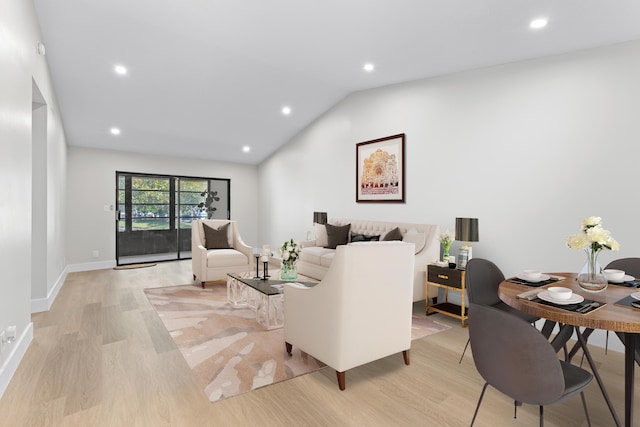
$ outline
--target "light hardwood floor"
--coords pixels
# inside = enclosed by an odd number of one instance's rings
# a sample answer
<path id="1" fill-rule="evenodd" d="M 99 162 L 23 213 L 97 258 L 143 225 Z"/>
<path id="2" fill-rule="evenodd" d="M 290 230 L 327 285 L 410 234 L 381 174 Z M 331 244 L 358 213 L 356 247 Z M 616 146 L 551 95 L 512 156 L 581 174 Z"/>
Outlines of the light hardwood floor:
<path id="1" fill-rule="evenodd" d="M 143 288 L 192 284 L 189 260 L 161 263 L 154 267 L 130 270 L 102 270 L 69 274 L 50 311 L 33 315 L 34 339 L 0 402 L 0 426 L 342 426 L 469 426 L 483 382 L 475 368 L 470 350 L 460 366 L 457 361 L 468 337 L 468 330 L 460 328 L 458 321 L 435 314 L 433 318 L 451 325 L 452 329 L 412 342 L 411 366 L 404 366 L 401 353 L 348 371 L 345 391 L 339 391 L 334 372 L 329 368 L 212 404 L 197 385 L 186 363 L 143 293 Z M 517 419 L 513 419 L 513 401 L 489 387 L 480 411 L 476 426 L 533 426 L 538 424 L 538 407 L 519 407 Z M 623 354 L 610 352 L 607 356 L 595 346 L 592 351 L 619 414 L 623 415 Z M 575 399 L 545 408 L 546 426 L 586 426 L 580 399 Z M 594 381 L 586 392 L 593 426 L 609 426 L 614 424 Z"/>

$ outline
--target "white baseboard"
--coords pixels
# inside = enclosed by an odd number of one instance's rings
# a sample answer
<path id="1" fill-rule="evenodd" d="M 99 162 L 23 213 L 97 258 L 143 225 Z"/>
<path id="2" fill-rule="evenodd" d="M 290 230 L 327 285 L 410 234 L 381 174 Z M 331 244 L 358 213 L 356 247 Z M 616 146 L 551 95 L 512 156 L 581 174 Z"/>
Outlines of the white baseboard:
<path id="1" fill-rule="evenodd" d="M 115 260 L 107 260 L 109 261 L 104 261 L 88 263 L 74 264 L 67 265 L 50 291 L 46 298 L 32 299 L 31 302 L 31 313 L 35 313 L 47 311 L 49 310 L 65 280 L 69 272 L 78 272 L 112 268 L 116 266 Z"/>
<path id="2" fill-rule="evenodd" d="M 49 310 L 67 276 L 68 272 L 68 265 L 63 271 L 54 285 L 50 291 L 46 298 L 32 299 L 31 302 L 31 313 L 35 313 L 47 311 Z"/>
<path id="3" fill-rule="evenodd" d="M 27 350 L 27 349 L 33 338 L 33 323 L 29 323 L 27 327 L 17 340 L 13 343 L 4 345 L 6 349 L 8 345 L 8 350 L 10 350 L 7 357 L 0 368 L 0 399 L 8 386 L 11 380 Z"/>
<path id="4" fill-rule="evenodd" d="M 95 270 L 108 269 L 116 267 L 116 260 L 109 260 L 107 261 L 102 261 L 87 263 L 72 264 L 68 265 L 68 272 L 78 272 Z"/>

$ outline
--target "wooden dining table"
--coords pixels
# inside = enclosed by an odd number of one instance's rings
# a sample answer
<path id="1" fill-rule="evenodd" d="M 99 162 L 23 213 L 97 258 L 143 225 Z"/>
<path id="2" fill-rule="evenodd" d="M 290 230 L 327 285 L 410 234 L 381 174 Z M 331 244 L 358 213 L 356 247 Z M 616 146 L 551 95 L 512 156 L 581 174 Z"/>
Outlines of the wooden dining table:
<path id="1" fill-rule="evenodd" d="M 508 278 L 499 285 L 499 298 L 510 306 L 520 311 L 564 325 L 574 326 L 578 340 L 589 363 L 615 420 L 617 425 L 621 424 L 610 401 L 588 350 L 586 342 L 589 333 L 595 329 L 609 330 L 621 333 L 624 338 L 625 350 L 624 366 L 625 370 L 625 426 L 633 427 L 633 410 L 636 345 L 640 340 L 637 336 L 640 332 L 640 309 L 620 305 L 616 303 L 639 289 L 610 284 L 605 290 L 597 293 L 586 292 L 578 285 L 576 273 L 548 273 L 552 277 L 559 276 L 565 278 L 559 281 L 539 287 L 540 291 L 552 286 L 560 286 L 570 288 L 576 293 L 587 299 L 606 304 L 586 314 L 582 314 L 554 306 L 516 297 L 518 295 L 537 288 L 521 284 L 514 283 Z"/>

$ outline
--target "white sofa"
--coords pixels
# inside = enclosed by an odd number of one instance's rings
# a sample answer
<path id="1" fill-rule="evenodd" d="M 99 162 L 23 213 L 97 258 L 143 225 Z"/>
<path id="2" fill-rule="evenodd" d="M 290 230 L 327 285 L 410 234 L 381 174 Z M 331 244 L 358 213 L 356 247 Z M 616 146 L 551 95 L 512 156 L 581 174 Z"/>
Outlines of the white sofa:
<path id="1" fill-rule="evenodd" d="M 285 347 L 288 353 L 295 347 L 323 362 L 336 370 L 340 389 L 345 390 L 345 371 L 396 353 L 403 352 L 405 364 L 409 365 L 409 353 L 411 338 L 414 250 L 413 246 L 407 243 L 394 241 L 386 242 L 356 243 L 338 246 L 333 263 L 320 283 L 313 287 L 300 287 L 293 283 L 286 284 L 284 290 L 285 317 L 284 328 Z M 403 362 L 399 359 L 392 362 L 395 366 Z M 387 268 L 386 263 L 395 266 L 396 270 Z"/>
<path id="2" fill-rule="evenodd" d="M 229 220 L 194 220 L 192 224 L 192 271 L 194 280 L 200 280 L 203 288 L 206 281 L 225 280 L 227 273 L 245 272 L 251 270 L 253 259 L 253 248 L 245 244 L 240 236 L 237 223 Z M 203 225 L 204 223 L 217 230 L 222 226 L 229 224 L 226 237 L 229 248 L 215 249 L 207 249 L 207 245 Z"/>
<path id="3" fill-rule="evenodd" d="M 386 234 L 397 227 L 401 233 L 404 241 L 415 244 L 415 257 L 413 297 L 413 301 L 424 300 L 426 296 L 425 287 L 426 278 L 425 277 L 426 265 L 438 259 L 440 255 L 440 245 L 439 241 L 440 229 L 438 225 L 347 219 L 330 219 L 329 224 L 340 226 L 351 224 L 350 232 L 367 235 L 379 235 L 381 241 Z M 301 242 L 302 248 L 297 267 L 299 274 L 319 280 L 323 279 L 335 256 L 335 249 L 326 249 L 326 232 L 323 225 L 316 224 L 316 240 Z M 435 289 L 429 293 L 436 295 Z"/>

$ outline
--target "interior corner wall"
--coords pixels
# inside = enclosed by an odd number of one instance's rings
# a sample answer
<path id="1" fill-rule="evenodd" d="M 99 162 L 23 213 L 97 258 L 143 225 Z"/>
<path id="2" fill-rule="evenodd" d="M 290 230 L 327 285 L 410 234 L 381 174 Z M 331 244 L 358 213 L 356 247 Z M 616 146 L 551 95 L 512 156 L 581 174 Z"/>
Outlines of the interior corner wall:
<path id="1" fill-rule="evenodd" d="M 231 179 L 231 219 L 237 221 L 243 240 L 250 245 L 257 244 L 258 228 L 256 203 L 257 197 L 257 166 L 185 158 L 181 158 L 70 146 L 68 149 L 67 188 L 68 215 L 67 260 L 71 270 L 93 269 L 95 265 L 115 265 L 116 245 L 116 234 L 115 211 L 104 211 L 104 205 L 116 205 L 116 171 L 168 175 L 221 178 Z M 99 254 L 99 258 L 94 258 L 92 253 L 97 250 Z"/>
<path id="2" fill-rule="evenodd" d="M 636 192 L 640 133 L 640 40 L 606 47 L 421 80 L 353 93 L 324 114 L 259 166 L 260 241 L 275 246 L 290 238 L 303 240 L 312 226 L 312 211 L 327 211 L 329 218 L 336 217 L 438 224 L 444 229 L 453 229 L 456 217 L 478 217 L 480 242 L 474 243 L 474 257 L 492 258 L 508 276 L 530 267 L 544 271 L 578 271 L 586 261 L 584 253 L 565 248 L 565 237 L 579 231 L 582 218 L 593 215 L 603 217 L 604 225 L 621 244 L 621 251 L 600 254 L 601 265 L 620 257 L 640 255 L 640 231 L 634 211 L 623 207 L 631 205 Z M 400 133 L 406 133 L 406 203 L 355 203 L 356 143 Z M 457 255 L 457 242 L 451 252 Z"/>
<path id="3" fill-rule="evenodd" d="M 0 269 L 2 276 L 0 283 L 0 331 L 11 325 L 16 325 L 17 341 L 5 347 L 0 354 L 0 395 L 2 394 L 33 336 L 31 320 L 31 288 L 32 206 L 46 210 L 56 225 L 47 230 L 47 236 L 41 236 L 35 241 L 47 247 L 47 258 L 53 264 L 41 266 L 47 271 L 48 286 L 52 286 L 65 271 L 64 258 L 64 227 L 65 207 L 64 203 L 66 142 L 62 122 L 57 110 L 57 104 L 45 56 L 39 56 L 36 52 L 36 41 L 42 39 L 32 2 L 21 0 L 3 0 L 0 5 L 0 101 L 0 179 L 3 184 L 3 195 L 0 202 Z M 47 200 L 52 194 L 61 195 L 61 199 L 43 203 L 32 200 L 32 84 L 34 80 L 37 84 L 47 104 L 47 161 L 48 167 Z"/>

